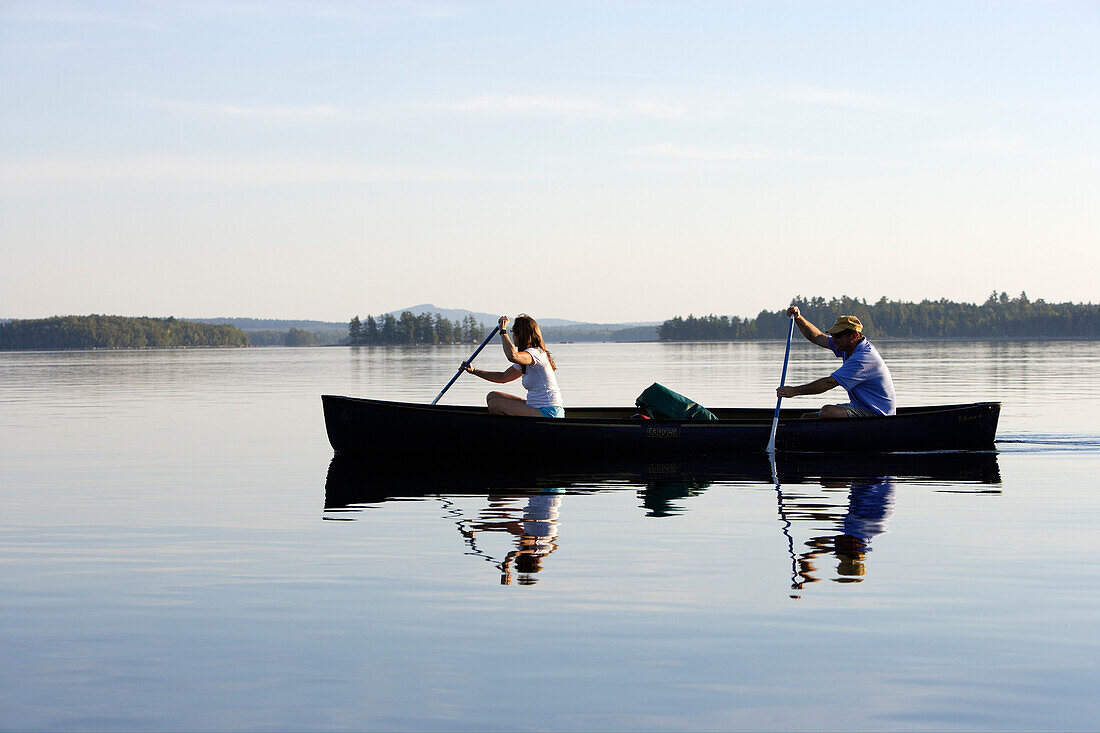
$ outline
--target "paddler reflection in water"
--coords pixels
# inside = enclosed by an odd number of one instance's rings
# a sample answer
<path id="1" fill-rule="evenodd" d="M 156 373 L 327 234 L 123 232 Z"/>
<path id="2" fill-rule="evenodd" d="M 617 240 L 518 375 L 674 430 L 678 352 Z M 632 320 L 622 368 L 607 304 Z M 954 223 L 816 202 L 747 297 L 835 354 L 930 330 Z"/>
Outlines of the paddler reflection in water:
<path id="1" fill-rule="evenodd" d="M 522 498 L 490 494 L 488 507 L 481 512 L 478 519 L 470 522 L 464 532 L 471 541 L 476 532 L 507 532 L 515 537 L 516 545 L 497 566 L 501 572 L 501 585 L 510 585 L 513 581 L 513 565 L 520 585 L 532 585 L 539 579 L 535 576 L 542 568 L 542 560 L 557 548 L 558 517 L 561 498 L 558 490 L 528 496 L 522 511 L 516 504 Z"/>
<path id="2" fill-rule="evenodd" d="M 850 487 L 847 511 L 840 523 L 841 533 L 809 538 L 804 545 L 811 550 L 798 555 L 798 576 L 794 583 L 795 589 L 800 589 L 804 584 L 817 582 L 815 559 L 833 552 L 838 560 L 836 581 L 844 583 L 860 582 L 865 574 L 867 553 L 871 551 L 872 539 L 885 532 L 894 510 L 894 480 L 889 477 L 849 482 L 821 481 L 824 488 L 839 488 Z M 815 501 L 813 505 L 815 515 L 821 511 L 820 504 Z M 787 510 L 799 508 L 796 501 L 786 506 Z"/>
<path id="3" fill-rule="evenodd" d="M 555 375 L 556 364 L 545 344 L 540 328 L 536 321 L 526 314 L 519 314 L 513 327 L 515 342 L 509 337 L 507 327 L 509 320 L 506 316 L 501 316 L 499 322 L 501 341 L 505 357 L 513 364 L 499 373 L 474 368 L 467 362 L 462 363 L 461 368 L 473 375 L 494 383 L 507 383 L 522 377 L 522 384 L 527 392 L 526 400 L 504 392 L 490 392 L 486 398 L 489 413 L 496 414 L 556 418 L 565 417 L 563 402 Z"/>

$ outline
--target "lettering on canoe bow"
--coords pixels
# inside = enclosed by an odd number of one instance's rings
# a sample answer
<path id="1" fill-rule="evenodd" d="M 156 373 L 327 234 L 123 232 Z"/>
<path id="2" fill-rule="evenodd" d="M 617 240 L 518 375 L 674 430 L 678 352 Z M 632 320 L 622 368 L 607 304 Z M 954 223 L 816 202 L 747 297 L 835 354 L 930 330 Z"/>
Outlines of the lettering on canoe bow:
<path id="1" fill-rule="evenodd" d="M 680 430 L 679 426 L 648 425 L 646 432 L 646 437 L 660 438 L 669 437 L 680 437 Z"/>

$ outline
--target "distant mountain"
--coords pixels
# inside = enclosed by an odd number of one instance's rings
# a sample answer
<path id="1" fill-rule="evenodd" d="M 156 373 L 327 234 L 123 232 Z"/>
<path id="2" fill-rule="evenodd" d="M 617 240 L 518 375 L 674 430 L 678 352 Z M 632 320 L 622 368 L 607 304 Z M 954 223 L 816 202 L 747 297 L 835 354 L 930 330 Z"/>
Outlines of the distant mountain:
<path id="1" fill-rule="evenodd" d="M 388 313 L 395 318 L 399 318 L 402 312 L 408 311 L 417 316 L 427 313 L 438 314 L 451 321 L 460 321 L 469 315 L 473 315 L 480 325 L 490 326 L 495 325 L 500 314 L 495 315 L 488 313 L 471 311 L 464 309 L 453 309 L 443 308 L 430 304 L 422 304 L 394 310 Z"/>
<path id="2" fill-rule="evenodd" d="M 568 329 L 570 333 L 601 332 L 611 333 L 615 331 L 640 327 L 656 327 L 660 322 L 595 323 L 553 318 L 538 318 L 539 325 L 548 336 L 551 329 Z M 465 309 L 451 309 L 441 308 L 432 304 L 421 304 L 388 312 L 397 319 L 403 311 L 408 311 L 415 315 L 420 315 L 424 313 L 439 314 L 443 317 L 453 321 L 460 321 L 468 315 L 473 315 L 481 325 L 490 327 L 495 326 L 501 314 L 494 314 L 470 311 Z"/>
<path id="3" fill-rule="evenodd" d="M 459 321 L 472 314 L 479 324 L 491 327 L 497 324 L 500 314 L 494 314 L 482 312 L 475 312 L 464 309 L 450 309 L 438 307 L 433 304 L 421 304 L 389 312 L 396 318 L 403 312 L 408 311 L 415 315 L 420 315 L 424 313 L 438 314 L 451 321 Z M 548 327 L 555 326 L 566 326 L 583 325 L 579 322 L 561 319 L 539 319 L 540 326 Z"/>

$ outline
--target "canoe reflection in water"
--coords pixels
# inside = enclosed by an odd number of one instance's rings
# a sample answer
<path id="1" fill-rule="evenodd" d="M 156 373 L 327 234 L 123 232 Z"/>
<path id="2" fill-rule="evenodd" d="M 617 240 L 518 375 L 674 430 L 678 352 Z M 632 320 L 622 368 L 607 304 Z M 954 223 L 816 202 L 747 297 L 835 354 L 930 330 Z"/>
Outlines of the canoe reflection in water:
<path id="1" fill-rule="evenodd" d="M 835 582 L 858 582 L 864 578 L 871 548 L 888 528 L 899 484 L 921 484 L 940 492 L 999 493 L 1000 476 L 995 452 L 926 454 L 788 454 L 772 465 L 766 455 L 741 457 L 724 463 L 707 460 L 621 465 L 534 467 L 529 465 L 457 466 L 450 464 L 436 469 L 393 465 L 385 461 L 336 456 L 330 464 L 326 484 L 325 519 L 346 519 L 364 507 L 408 498 L 431 498 L 441 501 L 465 542 L 467 551 L 498 568 L 502 585 L 536 583 L 548 557 L 558 548 L 559 515 L 564 498 L 622 489 L 636 491 L 646 517 L 660 518 L 682 513 L 690 507 L 691 499 L 723 484 L 754 485 L 765 491 L 770 484 L 777 497 L 779 523 L 789 549 L 791 596 L 797 598 L 806 585 L 825 579 L 820 564 L 836 557 Z M 461 496 L 484 496 L 487 504 L 474 516 L 467 516 L 454 501 Z M 486 552 L 487 537 L 507 536 L 512 547 L 504 557 Z"/>

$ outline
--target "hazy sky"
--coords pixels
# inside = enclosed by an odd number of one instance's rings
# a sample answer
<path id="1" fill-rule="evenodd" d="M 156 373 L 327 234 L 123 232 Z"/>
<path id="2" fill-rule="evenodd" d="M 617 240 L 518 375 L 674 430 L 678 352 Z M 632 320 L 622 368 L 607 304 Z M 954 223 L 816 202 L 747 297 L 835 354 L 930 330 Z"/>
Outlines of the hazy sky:
<path id="1" fill-rule="evenodd" d="M 57 2 L 0 0 L 0 318 L 82 314 L 285 317 L 339 320 L 420 303 L 587 321 L 659 320 L 686 313 L 746 315 L 782 307 L 795 295 L 982 301 L 994 289 L 1051 301 L 1100 302 L 1100 2 L 582 2 Z"/>

